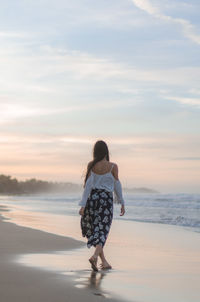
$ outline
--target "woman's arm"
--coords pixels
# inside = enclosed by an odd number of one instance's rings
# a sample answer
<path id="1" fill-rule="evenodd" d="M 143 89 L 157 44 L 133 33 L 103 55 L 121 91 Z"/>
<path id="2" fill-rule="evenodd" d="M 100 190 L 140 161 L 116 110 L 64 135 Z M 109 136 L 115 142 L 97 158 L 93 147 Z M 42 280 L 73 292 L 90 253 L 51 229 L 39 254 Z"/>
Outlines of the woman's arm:
<path id="1" fill-rule="evenodd" d="M 83 215 L 85 206 L 88 198 L 90 194 L 92 188 L 93 182 L 93 176 L 90 172 L 86 182 L 85 185 L 81 200 L 79 203 L 79 204 L 81 207 L 80 211 L 79 209 L 79 214 L 82 215 Z"/>
<path id="2" fill-rule="evenodd" d="M 118 168 L 117 164 L 115 164 L 112 171 L 113 173 L 114 179 L 115 177 L 114 186 L 114 201 L 118 203 L 121 203 L 121 212 L 120 216 L 123 216 L 125 213 L 125 209 L 124 205 L 125 205 L 124 199 L 122 193 L 122 188 L 121 183 L 118 176 L 119 172 L 118 174 Z"/>

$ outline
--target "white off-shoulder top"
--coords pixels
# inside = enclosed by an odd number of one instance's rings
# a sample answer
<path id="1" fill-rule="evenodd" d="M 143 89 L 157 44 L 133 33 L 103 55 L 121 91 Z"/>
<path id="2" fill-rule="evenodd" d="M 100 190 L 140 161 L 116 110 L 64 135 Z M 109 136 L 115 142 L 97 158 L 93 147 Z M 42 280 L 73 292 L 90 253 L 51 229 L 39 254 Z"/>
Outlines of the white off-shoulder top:
<path id="1" fill-rule="evenodd" d="M 90 175 L 87 179 L 85 186 L 80 203 L 79 204 L 79 205 L 84 207 L 86 204 L 88 198 L 92 189 L 94 188 L 101 189 L 105 189 L 105 190 L 110 192 L 114 192 L 114 202 L 120 203 L 124 205 L 124 201 L 122 193 L 122 188 L 120 180 L 116 180 L 114 176 L 113 176 L 111 172 L 114 165 L 112 165 L 111 169 L 109 172 L 102 174 L 97 174 L 92 171 Z"/>

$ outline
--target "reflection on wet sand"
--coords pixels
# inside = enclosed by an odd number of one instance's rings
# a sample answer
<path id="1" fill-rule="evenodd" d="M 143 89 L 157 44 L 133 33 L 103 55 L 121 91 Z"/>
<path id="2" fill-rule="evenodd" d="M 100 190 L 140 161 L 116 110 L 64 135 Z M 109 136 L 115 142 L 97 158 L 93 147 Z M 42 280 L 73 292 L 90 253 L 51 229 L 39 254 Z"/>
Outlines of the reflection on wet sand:
<path id="1" fill-rule="evenodd" d="M 110 297 L 110 295 L 104 291 L 103 291 L 101 287 L 101 283 L 102 279 L 106 276 L 106 272 L 104 271 L 100 271 L 96 272 L 94 271 L 88 272 L 90 271 L 84 271 L 82 277 L 75 279 L 75 282 L 79 282 L 75 285 L 75 287 L 80 288 L 86 288 L 90 289 L 93 293 L 94 295 L 98 296 L 102 296 L 106 298 Z M 86 277 L 83 277 L 84 276 Z"/>
<path id="2" fill-rule="evenodd" d="M 92 271 L 89 279 L 89 287 L 92 288 L 99 289 L 101 284 L 101 281 L 105 276 L 106 275 L 105 272 L 96 272 Z"/>

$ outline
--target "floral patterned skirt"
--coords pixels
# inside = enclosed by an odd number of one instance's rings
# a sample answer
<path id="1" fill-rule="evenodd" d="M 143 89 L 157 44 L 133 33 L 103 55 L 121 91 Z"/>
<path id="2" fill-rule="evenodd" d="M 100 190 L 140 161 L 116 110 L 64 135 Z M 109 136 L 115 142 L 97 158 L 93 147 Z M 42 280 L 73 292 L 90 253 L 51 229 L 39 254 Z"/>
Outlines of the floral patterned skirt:
<path id="1" fill-rule="evenodd" d="M 107 191 L 103 189 L 98 189 L 96 188 L 91 190 L 90 196 L 89 196 L 85 207 L 84 214 L 81 218 L 81 225 L 82 235 L 88 239 L 87 246 L 89 247 L 99 245 L 104 246 L 109 232 L 112 221 L 113 215 L 113 193 Z"/>

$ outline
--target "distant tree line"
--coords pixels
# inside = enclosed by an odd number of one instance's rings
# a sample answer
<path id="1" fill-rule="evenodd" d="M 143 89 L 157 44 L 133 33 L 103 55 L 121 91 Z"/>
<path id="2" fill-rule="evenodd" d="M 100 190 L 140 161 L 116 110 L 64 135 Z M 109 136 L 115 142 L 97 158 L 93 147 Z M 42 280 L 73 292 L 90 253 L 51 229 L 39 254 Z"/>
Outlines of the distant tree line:
<path id="1" fill-rule="evenodd" d="M 0 194 L 32 194 L 50 192 L 76 192 L 80 191 L 81 187 L 80 185 L 71 183 L 59 182 L 51 182 L 40 180 L 38 180 L 34 178 L 23 181 L 19 181 L 15 178 L 13 178 L 10 176 L 4 175 L 0 175 Z"/>
<path id="2" fill-rule="evenodd" d="M 74 193 L 78 192 L 79 193 L 83 190 L 83 186 L 79 184 L 70 183 L 68 182 L 51 182 L 40 180 L 38 180 L 34 178 L 23 181 L 19 181 L 15 178 L 13 178 L 10 176 L 4 175 L 0 175 L 0 194 L 25 194 L 50 193 L 68 193 Z M 142 187 L 140 188 L 123 188 L 123 191 L 127 193 L 135 194 L 140 193 L 159 193 L 158 191 L 151 189 Z"/>

